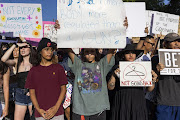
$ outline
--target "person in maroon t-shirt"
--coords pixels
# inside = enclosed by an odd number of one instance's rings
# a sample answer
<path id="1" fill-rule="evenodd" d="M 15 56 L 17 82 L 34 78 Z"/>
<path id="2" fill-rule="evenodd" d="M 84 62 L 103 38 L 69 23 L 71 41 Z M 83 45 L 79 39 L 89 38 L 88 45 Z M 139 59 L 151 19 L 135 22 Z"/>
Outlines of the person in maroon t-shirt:
<path id="1" fill-rule="evenodd" d="M 29 89 L 30 93 L 31 100 L 35 107 L 35 116 L 36 120 L 42 120 L 46 119 L 57 120 L 64 120 L 64 111 L 61 103 L 65 97 L 67 80 L 65 73 L 65 72 L 62 66 L 58 64 L 53 64 L 52 60 L 53 56 L 53 46 L 52 42 L 49 39 L 45 38 L 41 38 L 43 39 L 39 42 L 37 52 L 38 50 L 38 55 L 39 65 L 32 67 L 32 68 L 28 74 L 28 75 L 25 87 Z"/>

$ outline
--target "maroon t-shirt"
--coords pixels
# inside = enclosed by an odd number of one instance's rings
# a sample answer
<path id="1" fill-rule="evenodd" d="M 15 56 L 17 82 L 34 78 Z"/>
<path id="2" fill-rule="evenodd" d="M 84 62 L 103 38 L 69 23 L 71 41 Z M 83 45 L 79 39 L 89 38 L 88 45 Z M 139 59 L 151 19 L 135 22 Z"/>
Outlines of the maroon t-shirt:
<path id="1" fill-rule="evenodd" d="M 32 67 L 28 74 L 27 80 L 25 86 L 25 88 L 31 89 L 35 89 L 36 98 L 40 108 L 46 111 L 47 110 L 55 105 L 60 95 L 61 90 L 61 86 L 67 84 L 67 78 L 65 74 L 64 68 L 61 65 L 57 64 L 52 64 L 49 66 L 43 66 L 39 65 L 35 67 Z M 62 104 L 61 105 L 58 111 L 55 115 L 56 116 L 64 114 L 64 112 Z M 35 117 L 42 117 L 37 111 L 36 109 L 35 112 Z"/>

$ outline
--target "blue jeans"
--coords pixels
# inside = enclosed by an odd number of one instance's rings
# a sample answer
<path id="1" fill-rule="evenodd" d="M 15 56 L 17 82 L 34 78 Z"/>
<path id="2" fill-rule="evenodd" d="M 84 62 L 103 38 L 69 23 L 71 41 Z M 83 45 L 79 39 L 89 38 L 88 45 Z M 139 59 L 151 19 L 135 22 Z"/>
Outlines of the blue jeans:
<path id="1" fill-rule="evenodd" d="M 20 105 L 27 106 L 32 105 L 32 103 L 30 98 L 31 97 L 26 95 L 27 93 L 27 91 L 25 89 L 17 88 L 16 89 L 15 100 L 15 104 Z"/>
<path id="2" fill-rule="evenodd" d="M 171 106 L 161 105 L 157 105 L 156 112 L 156 120 L 180 120 L 180 106 Z"/>

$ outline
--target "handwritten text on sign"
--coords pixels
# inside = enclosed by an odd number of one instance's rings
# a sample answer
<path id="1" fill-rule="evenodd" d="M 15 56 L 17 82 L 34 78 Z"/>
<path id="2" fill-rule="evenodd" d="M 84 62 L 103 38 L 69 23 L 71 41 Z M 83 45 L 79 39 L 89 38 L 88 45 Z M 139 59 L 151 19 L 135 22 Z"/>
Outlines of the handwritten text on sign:
<path id="1" fill-rule="evenodd" d="M 152 82 L 151 67 L 151 62 L 121 62 L 119 63 L 120 65 L 120 86 L 152 86 Z"/>
<path id="2" fill-rule="evenodd" d="M 44 37 L 49 38 L 52 42 L 56 42 L 57 44 L 57 32 L 54 27 L 54 24 L 44 24 Z"/>
<path id="3" fill-rule="evenodd" d="M 166 34 L 174 32 L 174 33 L 178 33 L 178 32 L 179 16 L 171 14 L 159 12 L 155 12 L 154 15 L 153 29 L 153 33 L 156 34 L 160 34 L 161 31 L 162 33 L 162 35 L 166 35 Z"/>
<path id="4" fill-rule="evenodd" d="M 14 37 L 19 37 L 19 33 L 20 34 L 24 37 L 35 38 L 42 38 L 43 34 L 42 27 L 42 9 L 40 4 L 29 4 L 11 3 L 0 3 L 0 32 L 13 32 Z"/>
<path id="5" fill-rule="evenodd" d="M 58 19 L 61 25 L 61 29 L 59 30 L 58 31 L 58 47 L 69 48 L 120 48 L 124 48 L 126 44 L 126 31 L 124 25 L 123 27 L 123 22 L 125 18 L 125 15 L 124 8 L 122 0 L 72 0 L 58 0 L 57 7 L 58 5 L 57 13 Z"/>
<path id="6" fill-rule="evenodd" d="M 159 49 L 159 56 L 160 60 L 159 62 L 165 65 L 165 68 L 159 73 L 162 75 L 180 75 L 180 50 L 178 49 Z"/>

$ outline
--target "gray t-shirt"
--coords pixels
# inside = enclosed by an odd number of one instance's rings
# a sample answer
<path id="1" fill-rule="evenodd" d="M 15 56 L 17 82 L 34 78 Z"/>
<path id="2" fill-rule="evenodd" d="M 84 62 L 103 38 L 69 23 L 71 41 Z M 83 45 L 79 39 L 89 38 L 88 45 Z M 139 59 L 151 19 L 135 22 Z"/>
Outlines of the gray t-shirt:
<path id="1" fill-rule="evenodd" d="M 159 80 L 159 82 L 157 84 L 157 104 L 159 105 L 176 106 L 180 106 L 180 76 L 178 75 L 160 75 Z M 152 67 L 154 71 L 158 71 L 156 69 L 156 66 L 159 62 L 159 58 L 158 56 L 154 56 L 152 59 L 152 65 L 153 65 Z"/>
<path id="2" fill-rule="evenodd" d="M 92 63 L 83 62 L 76 56 L 75 56 L 73 65 L 70 59 L 68 60 L 68 64 L 71 69 L 75 75 L 75 78 L 73 92 L 72 101 L 73 99 L 73 112 L 80 115 L 93 115 L 104 111 L 105 110 L 109 110 L 110 108 L 108 94 L 107 88 L 106 77 L 107 74 L 115 63 L 114 57 L 112 57 L 110 62 L 108 65 L 107 59 L 107 55 L 98 62 Z"/>

